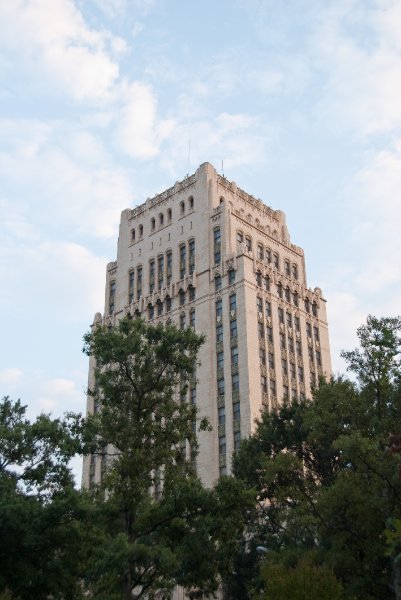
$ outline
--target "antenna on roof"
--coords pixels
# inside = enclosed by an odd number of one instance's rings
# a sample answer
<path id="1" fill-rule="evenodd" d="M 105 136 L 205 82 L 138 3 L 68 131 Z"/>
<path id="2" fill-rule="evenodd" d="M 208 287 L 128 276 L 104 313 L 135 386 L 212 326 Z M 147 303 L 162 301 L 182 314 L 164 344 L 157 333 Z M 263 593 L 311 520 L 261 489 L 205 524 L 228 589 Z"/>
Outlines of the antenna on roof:
<path id="1" fill-rule="evenodd" d="M 189 174 L 190 158 L 190 135 L 188 138 L 188 154 L 187 171 L 187 178 Z"/>
<path id="2" fill-rule="evenodd" d="M 224 178 L 224 162 L 222 158 L 222 175 Z"/>

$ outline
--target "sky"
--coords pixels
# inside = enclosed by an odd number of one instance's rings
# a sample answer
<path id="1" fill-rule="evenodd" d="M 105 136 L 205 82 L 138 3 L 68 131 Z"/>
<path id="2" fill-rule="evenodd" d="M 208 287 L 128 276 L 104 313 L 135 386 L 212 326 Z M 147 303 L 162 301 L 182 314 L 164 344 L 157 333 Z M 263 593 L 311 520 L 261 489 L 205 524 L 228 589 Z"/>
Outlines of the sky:
<path id="1" fill-rule="evenodd" d="M 292 242 L 304 248 L 309 287 L 321 286 L 327 303 L 333 371 L 346 371 L 339 352 L 356 346 L 355 330 L 369 315 L 394 316 L 401 312 L 401 0 L 202 0 L 0 0 L 0 311 L 1 317 L 0 394 L 22 399 L 31 418 L 42 411 L 58 416 L 68 410 L 84 412 L 88 362 L 82 351 L 82 338 L 97 311 L 103 311 L 106 263 L 115 259 L 120 212 L 171 186 L 207 160 L 220 172 L 223 160 L 225 176 L 273 208 L 285 211 Z"/>

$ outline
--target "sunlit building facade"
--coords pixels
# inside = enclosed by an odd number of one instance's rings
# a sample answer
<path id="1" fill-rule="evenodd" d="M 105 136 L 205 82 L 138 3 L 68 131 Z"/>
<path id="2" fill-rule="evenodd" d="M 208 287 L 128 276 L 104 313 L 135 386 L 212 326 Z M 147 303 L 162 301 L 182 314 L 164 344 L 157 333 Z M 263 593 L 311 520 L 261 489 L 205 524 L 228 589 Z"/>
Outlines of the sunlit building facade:
<path id="1" fill-rule="evenodd" d="M 210 486 L 221 474 L 230 473 L 232 455 L 242 439 L 250 435 L 262 411 L 273 410 L 283 401 L 308 396 L 320 377 L 331 375 L 331 366 L 325 301 L 320 288 L 308 289 L 303 249 L 291 243 L 284 212 L 271 208 L 216 172 L 212 164 L 204 163 L 192 175 L 137 207 L 122 211 L 116 261 L 107 265 L 104 312 L 96 314 L 94 323 L 114 324 L 126 314 L 138 315 L 154 323 L 173 322 L 179 328 L 191 327 L 207 336 L 199 353 L 200 364 L 188 390 L 187 401 L 198 405 L 199 418 L 208 417 L 213 430 L 198 432 L 199 449 L 197 471 L 204 483 Z M 85 457 L 82 484 L 89 486 L 100 479 L 103 465 L 92 457 Z M 98 410 L 88 398 L 88 411 Z"/>

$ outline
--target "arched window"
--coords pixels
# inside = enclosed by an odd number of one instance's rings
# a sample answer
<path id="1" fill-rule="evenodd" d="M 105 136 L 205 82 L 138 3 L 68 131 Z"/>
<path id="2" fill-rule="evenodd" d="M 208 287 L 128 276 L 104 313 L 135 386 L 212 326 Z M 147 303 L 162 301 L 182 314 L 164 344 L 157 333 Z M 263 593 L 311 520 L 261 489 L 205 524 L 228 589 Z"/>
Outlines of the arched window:
<path id="1" fill-rule="evenodd" d="M 143 225 L 141 225 L 143 224 L 139 225 L 139 236 L 142 237 L 143 235 Z"/>
<path id="2" fill-rule="evenodd" d="M 172 306 L 172 301 L 170 297 L 171 296 L 166 296 L 165 302 L 166 304 L 166 311 L 168 314 L 171 310 Z"/>
<path id="3" fill-rule="evenodd" d="M 194 301 L 195 299 L 195 289 L 191 284 L 188 289 L 189 301 L 190 302 Z"/>
<path id="4" fill-rule="evenodd" d="M 279 296 L 282 300 L 283 296 L 283 288 L 281 283 L 280 282 L 277 286 L 278 297 Z"/>
<path id="5" fill-rule="evenodd" d="M 288 302 L 292 301 L 291 300 L 291 295 L 289 287 L 286 287 L 285 290 L 285 300 Z"/>
<path id="6" fill-rule="evenodd" d="M 149 320 L 152 320 L 154 317 L 154 306 L 151 304 L 149 304 L 148 307 L 148 316 Z"/>
<path id="7" fill-rule="evenodd" d="M 136 231 L 135 233 L 135 228 L 131 229 L 131 241 L 133 242 L 135 241 Z"/>
<path id="8" fill-rule="evenodd" d="M 172 218 L 172 212 L 171 208 L 168 208 L 167 213 L 167 219 L 169 223 L 171 222 Z"/>
<path id="9" fill-rule="evenodd" d="M 308 298 L 306 298 L 304 302 L 305 306 L 305 311 L 308 313 L 310 313 L 310 303 Z"/>
<path id="10" fill-rule="evenodd" d="M 182 289 L 180 289 L 179 292 L 179 302 L 180 306 L 184 305 L 185 303 L 185 291 Z"/>
<path id="11" fill-rule="evenodd" d="M 164 223 L 164 217 L 163 213 L 160 213 L 159 216 L 159 226 L 162 227 Z"/>
<path id="12" fill-rule="evenodd" d="M 317 317 L 318 313 L 317 303 L 314 301 L 312 304 L 312 315 L 316 317 Z"/>
<path id="13" fill-rule="evenodd" d="M 295 307 L 298 307 L 299 305 L 299 301 L 298 294 L 295 290 L 293 293 L 293 303 Z"/>
<path id="14" fill-rule="evenodd" d="M 194 206 L 194 200 L 193 196 L 190 196 L 188 200 L 189 204 L 189 209 L 192 210 L 193 210 Z"/>
<path id="15" fill-rule="evenodd" d="M 163 304 L 161 300 L 157 300 L 157 316 L 161 316 L 163 313 Z"/>
<path id="16" fill-rule="evenodd" d="M 181 201 L 180 204 L 180 214 L 183 215 L 185 214 L 185 205 L 184 201 Z"/>
<path id="17" fill-rule="evenodd" d="M 262 276 L 260 271 L 257 271 L 256 274 L 256 282 L 258 286 L 258 287 L 262 287 Z"/>
<path id="18" fill-rule="evenodd" d="M 221 196 L 219 202 L 221 204 L 225 203 L 224 202 L 224 197 Z"/>
<path id="19" fill-rule="evenodd" d="M 270 292 L 270 279 L 268 275 L 265 275 L 263 279 L 264 287 L 265 291 Z"/>
<path id="20" fill-rule="evenodd" d="M 152 218 L 151 221 L 151 230 L 153 231 L 155 228 L 155 218 Z"/>

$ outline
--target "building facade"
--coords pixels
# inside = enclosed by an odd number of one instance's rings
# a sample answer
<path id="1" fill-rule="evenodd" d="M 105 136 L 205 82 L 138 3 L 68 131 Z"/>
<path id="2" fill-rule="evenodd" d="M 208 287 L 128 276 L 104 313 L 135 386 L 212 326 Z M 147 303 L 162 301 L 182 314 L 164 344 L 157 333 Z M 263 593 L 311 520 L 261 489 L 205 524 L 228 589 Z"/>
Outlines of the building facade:
<path id="1" fill-rule="evenodd" d="M 283 212 L 272 209 L 217 173 L 211 164 L 205 163 L 192 175 L 139 206 L 122 211 L 116 261 L 107 265 L 104 314 L 97 313 L 94 323 L 113 324 L 126 314 L 139 315 L 154 323 L 170 321 L 182 328 L 189 326 L 206 335 L 206 340 L 200 351 L 200 365 L 188 391 L 188 401 L 197 405 L 200 418 L 207 416 L 213 430 L 198 432 L 199 449 L 197 471 L 205 485 L 212 485 L 219 476 L 230 472 L 232 455 L 242 439 L 250 435 L 262 410 L 272 410 L 285 400 L 308 396 L 320 376 L 330 377 L 331 366 L 325 301 L 320 288 L 308 289 L 303 249 L 291 243 Z M 93 457 L 85 457 L 82 483 L 87 486 L 100 479 L 102 465 L 95 463 Z M 92 398 L 88 398 L 88 411 L 96 410 Z"/>

